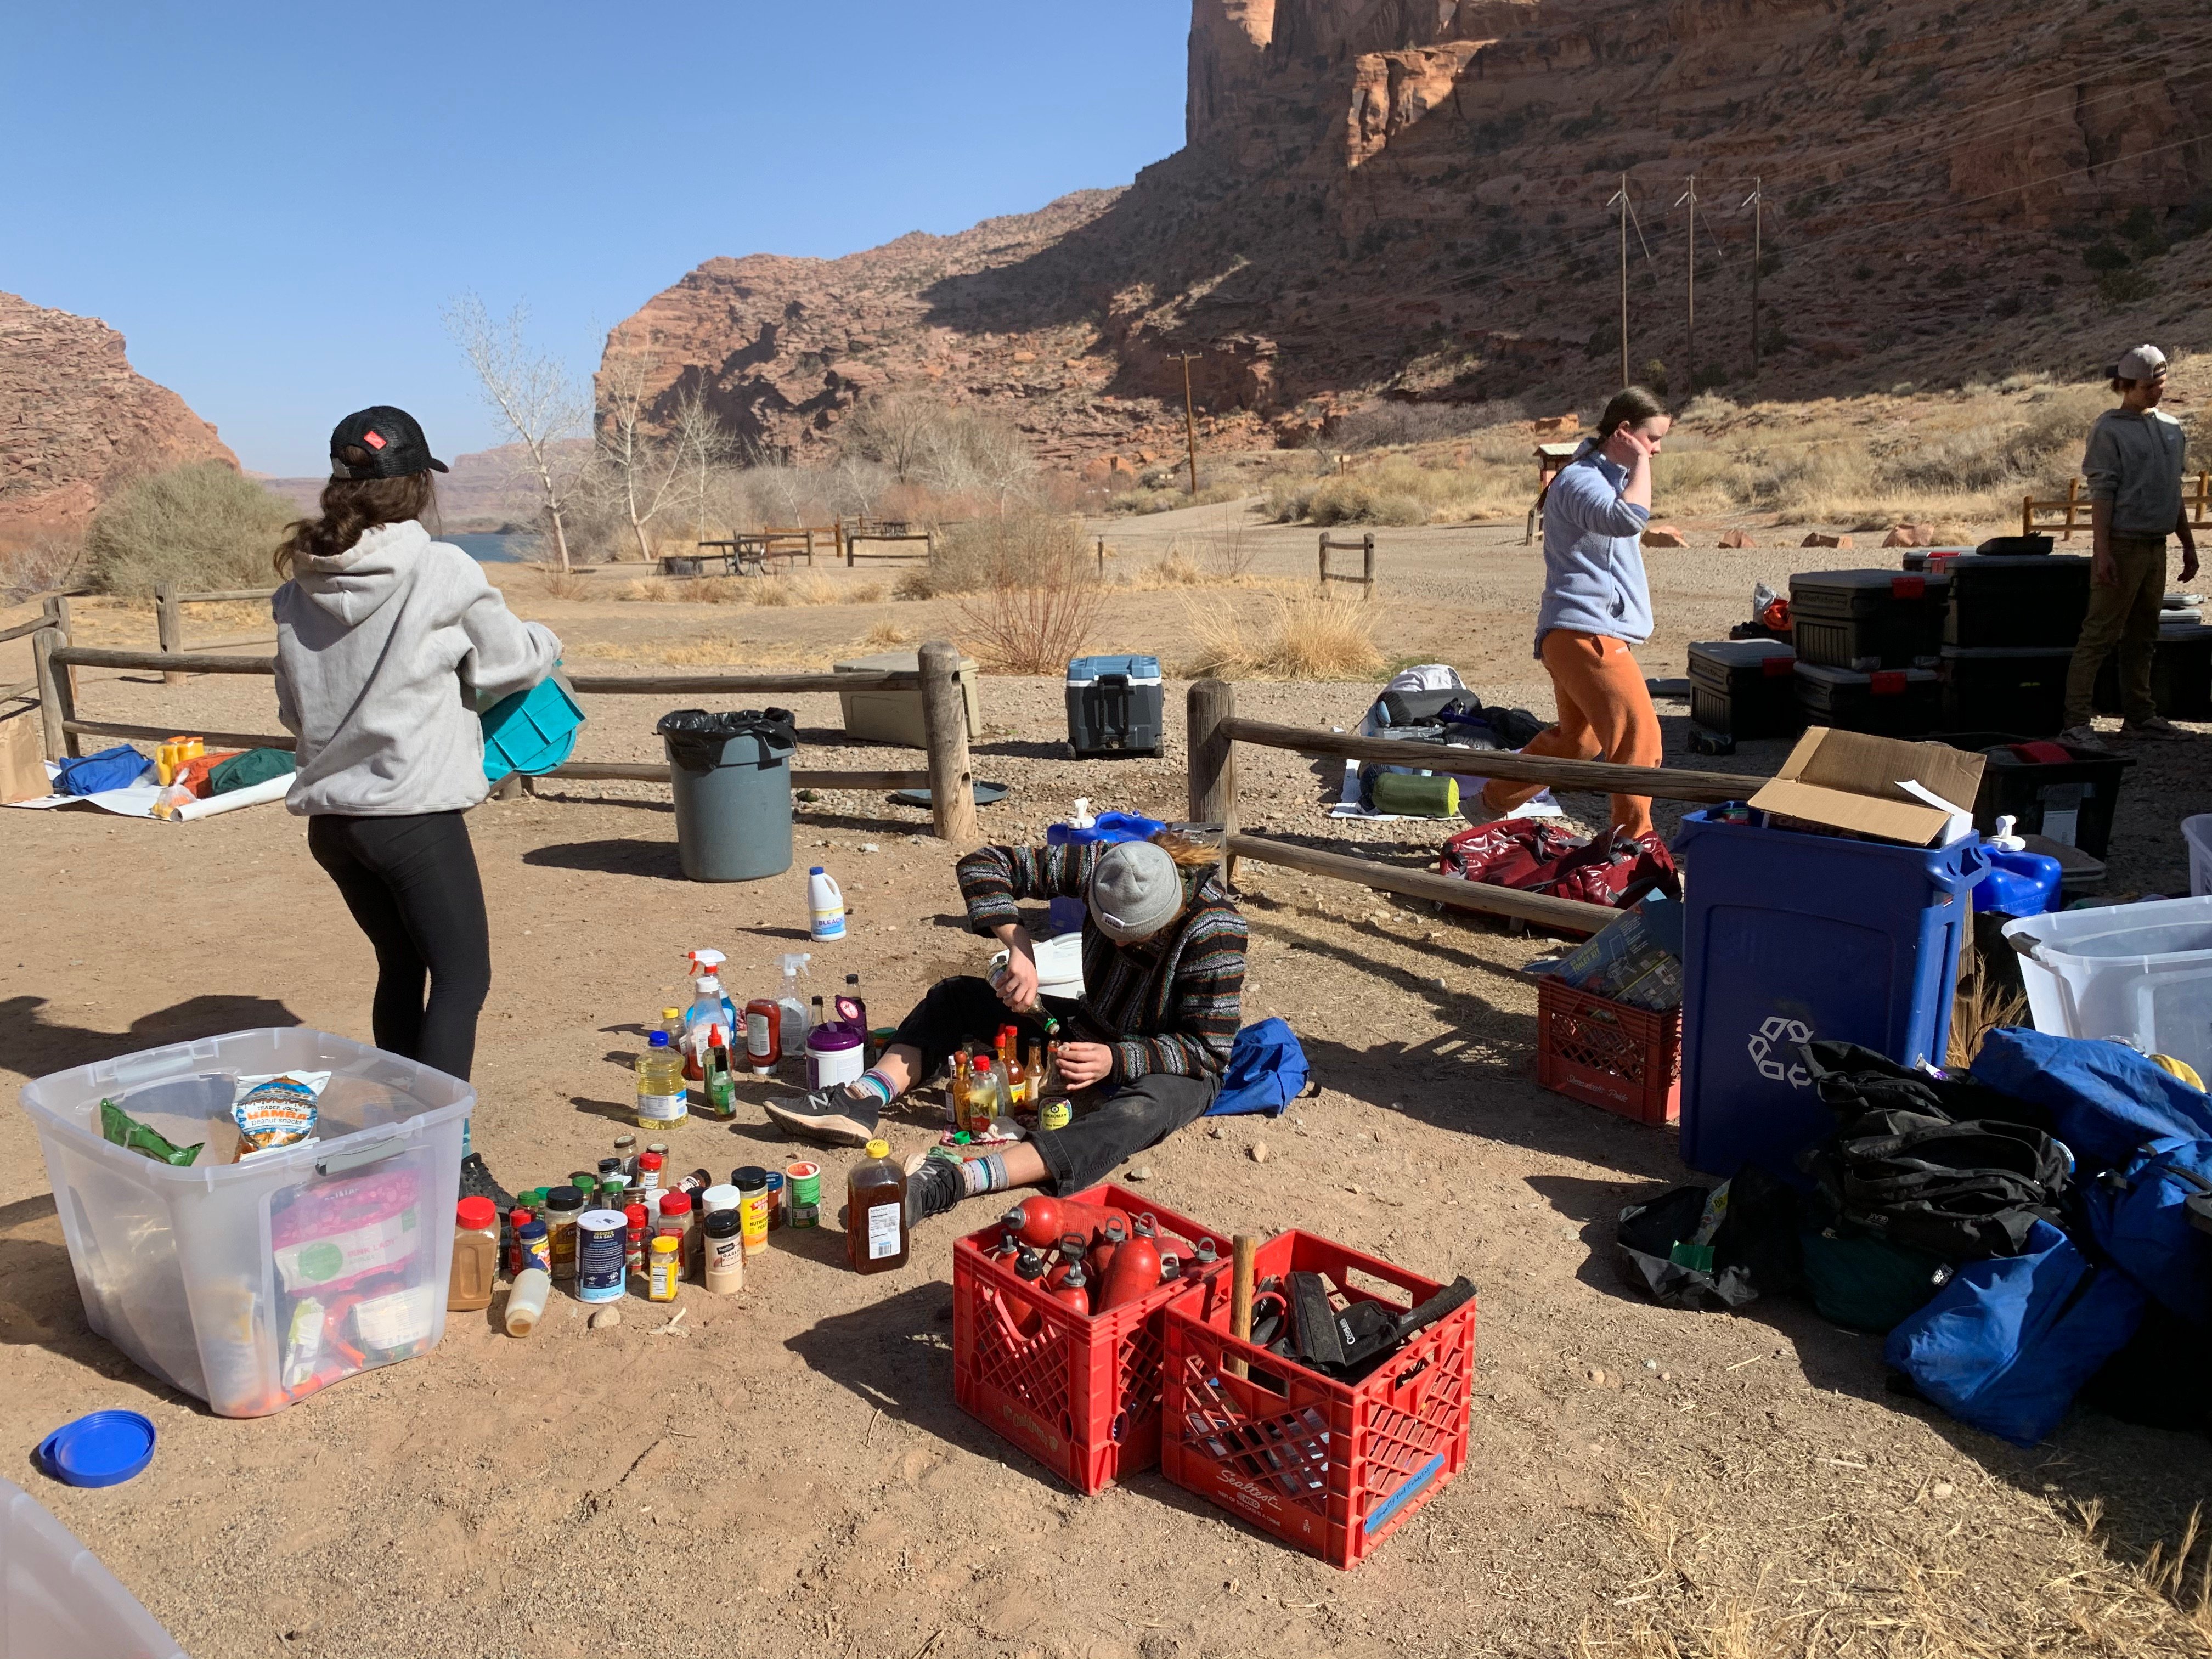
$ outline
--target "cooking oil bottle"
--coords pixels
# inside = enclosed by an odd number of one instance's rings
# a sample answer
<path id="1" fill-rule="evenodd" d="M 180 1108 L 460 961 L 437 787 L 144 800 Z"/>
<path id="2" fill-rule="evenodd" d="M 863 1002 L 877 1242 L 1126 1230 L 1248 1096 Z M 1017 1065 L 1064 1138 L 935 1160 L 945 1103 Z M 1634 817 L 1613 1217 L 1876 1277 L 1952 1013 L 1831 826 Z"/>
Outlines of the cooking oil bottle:
<path id="1" fill-rule="evenodd" d="M 907 1176 L 891 1159 L 890 1144 L 879 1139 L 868 1142 L 866 1158 L 848 1174 L 847 1221 L 848 1262 L 856 1273 L 874 1273 L 902 1267 L 908 1259 L 909 1243 L 905 1209 Z"/>
<path id="2" fill-rule="evenodd" d="M 688 1116 L 688 1094 L 683 1052 L 671 1046 L 669 1034 L 663 1030 L 653 1030 L 648 1036 L 648 1048 L 635 1060 L 637 1097 L 636 1120 L 641 1129 L 659 1129 L 684 1122 Z"/>

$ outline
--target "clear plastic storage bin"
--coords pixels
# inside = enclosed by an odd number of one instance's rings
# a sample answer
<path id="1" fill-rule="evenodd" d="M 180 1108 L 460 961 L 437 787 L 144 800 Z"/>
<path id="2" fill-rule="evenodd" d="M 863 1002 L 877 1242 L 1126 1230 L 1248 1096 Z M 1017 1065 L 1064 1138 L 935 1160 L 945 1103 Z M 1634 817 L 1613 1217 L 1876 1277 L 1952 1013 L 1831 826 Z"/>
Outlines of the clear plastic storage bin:
<path id="1" fill-rule="evenodd" d="M 55 1659 L 55 1656 L 96 1656 L 100 1659 L 187 1659 L 182 1650 L 112 1573 L 72 1533 L 26 1492 L 0 1478 L 0 1659 Z"/>
<path id="2" fill-rule="evenodd" d="M 2003 935 L 2019 953 L 2034 1027 L 2044 1033 L 2084 1038 L 2123 1037 L 2147 1053 L 2162 1053 L 2185 1061 L 2203 1074 L 2212 1074 L 2212 897 L 2191 897 L 2022 917 L 2004 927 Z"/>
<path id="3" fill-rule="evenodd" d="M 149 1371 L 229 1417 L 268 1415 L 342 1377 L 427 1352 L 442 1338 L 464 1130 L 476 1098 L 470 1085 L 416 1063 L 308 1027 L 234 1032 L 52 1074 L 25 1085 L 21 1096 L 39 1136 L 88 1324 Z M 238 1135 L 230 1115 L 238 1077 L 327 1070 L 315 1139 L 231 1163 Z M 179 1146 L 207 1143 L 197 1166 L 175 1168 L 103 1139 L 98 1127 L 104 1097 Z"/>

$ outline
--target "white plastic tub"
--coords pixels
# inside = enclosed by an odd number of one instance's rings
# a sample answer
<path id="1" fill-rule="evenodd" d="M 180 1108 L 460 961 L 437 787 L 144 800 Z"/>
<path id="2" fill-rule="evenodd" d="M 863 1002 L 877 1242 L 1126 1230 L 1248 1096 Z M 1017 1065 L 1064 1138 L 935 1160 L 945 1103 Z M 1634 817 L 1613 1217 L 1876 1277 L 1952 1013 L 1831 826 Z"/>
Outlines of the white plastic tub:
<path id="1" fill-rule="evenodd" d="M 468 1085 L 415 1063 L 307 1027 L 237 1031 L 50 1075 L 24 1086 L 21 1099 L 37 1129 L 88 1324 L 148 1370 L 228 1417 L 265 1416 L 339 1378 L 428 1352 L 442 1336 L 464 1128 L 475 1100 Z M 238 1135 L 229 1115 L 237 1076 L 328 1070 L 316 1140 L 231 1163 Z M 105 1097 L 179 1146 L 207 1143 L 197 1166 L 176 1169 L 102 1139 L 98 1109 Z"/>
<path id="2" fill-rule="evenodd" d="M 2034 941 L 2021 956 L 2034 1027 L 2045 1033 L 2088 1038 L 2123 1037 L 2145 1052 L 2169 1054 L 2212 1076 L 2212 897 L 2191 897 L 2024 917 L 2005 926 L 2003 936 L 2019 950 L 2024 941 Z"/>
<path id="3" fill-rule="evenodd" d="M 0 1478 L 0 1659 L 57 1659 L 57 1656 L 98 1656 L 98 1659 L 186 1659 L 182 1650 L 106 1566 L 33 1498 L 9 1481 Z"/>
<path id="4" fill-rule="evenodd" d="M 2185 817 L 2181 825 L 2189 857 L 2190 891 L 2193 896 L 2212 896 L 2212 813 Z"/>

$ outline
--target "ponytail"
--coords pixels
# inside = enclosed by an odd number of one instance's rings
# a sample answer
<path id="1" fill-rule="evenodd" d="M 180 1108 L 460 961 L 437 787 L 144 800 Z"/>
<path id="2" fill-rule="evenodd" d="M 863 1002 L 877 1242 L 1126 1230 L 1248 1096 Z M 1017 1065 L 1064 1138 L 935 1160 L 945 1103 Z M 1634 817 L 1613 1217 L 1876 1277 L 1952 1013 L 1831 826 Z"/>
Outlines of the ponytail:
<path id="1" fill-rule="evenodd" d="M 1566 465 L 1575 465 L 1612 436 L 1618 429 L 1669 413 L 1662 401 L 1653 392 L 1641 386 L 1631 386 L 1616 393 L 1605 406 L 1595 434 L 1584 438 L 1576 453 Z M 1540 516 L 1550 490 L 1559 474 L 1555 472 L 1540 492 L 1534 509 Z"/>

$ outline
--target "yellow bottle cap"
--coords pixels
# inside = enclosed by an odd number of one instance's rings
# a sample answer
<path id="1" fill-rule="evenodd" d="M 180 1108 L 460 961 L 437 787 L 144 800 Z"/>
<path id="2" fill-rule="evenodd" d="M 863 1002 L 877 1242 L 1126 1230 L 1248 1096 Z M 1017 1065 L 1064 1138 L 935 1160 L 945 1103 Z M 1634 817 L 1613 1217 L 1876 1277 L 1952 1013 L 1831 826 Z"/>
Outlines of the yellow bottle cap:
<path id="1" fill-rule="evenodd" d="M 890 1151 L 890 1143 L 882 1139 L 872 1139 L 867 1143 L 865 1150 L 868 1157 L 878 1159 L 888 1158 Z"/>
<path id="2" fill-rule="evenodd" d="M 674 1006 L 668 1006 L 663 1008 L 662 1014 L 663 1019 L 672 1019 L 679 1017 L 681 1010 Z"/>
<path id="3" fill-rule="evenodd" d="M 680 1242 L 675 1237 L 661 1234 L 652 1240 L 651 1248 L 654 1254 L 672 1254 L 678 1249 Z"/>

